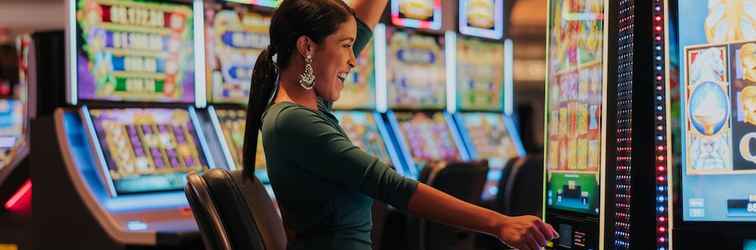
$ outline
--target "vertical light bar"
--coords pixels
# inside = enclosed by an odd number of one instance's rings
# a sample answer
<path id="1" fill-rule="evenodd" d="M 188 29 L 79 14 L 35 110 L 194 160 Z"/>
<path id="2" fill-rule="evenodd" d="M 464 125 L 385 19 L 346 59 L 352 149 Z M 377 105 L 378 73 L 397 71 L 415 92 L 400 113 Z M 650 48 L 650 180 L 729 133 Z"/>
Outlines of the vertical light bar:
<path id="1" fill-rule="evenodd" d="M 76 24 L 76 5 L 75 0 L 68 0 L 66 20 L 67 22 L 67 30 L 65 34 L 66 47 L 67 49 L 65 54 L 67 59 L 66 63 L 66 67 L 68 71 L 68 81 L 66 95 L 66 101 L 72 105 L 77 105 L 78 94 L 77 91 L 78 90 L 77 83 L 77 69 Z"/>
<path id="2" fill-rule="evenodd" d="M 194 17 L 193 21 L 194 29 L 194 52 L 195 58 L 194 62 L 195 90 L 195 105 L 200 108 L 207 106 L 206 84 L 205 69 L 205 53 L 204 49 L 205 45 L 204 22 L 204 4 L 203 0 L 194 0 L 193 5 L 193 11 Z"/>
<path id="3" fill-rule="evenodd" d="M 513 73 L 513 41 L 510 39 L 506 39 L 504 43 L 504 94 L 504 111 L 507 116 L 513 115 L 514 111 L 514 102 Z"/>
<path id="4" fill-rule="evenodd" d="M 386 26 L 383 24 L 378 24 L 374 30 L 374 38 L 376 85 L 376 108 L 378 112 L 385 112 L 388 110 L 387 103 L 388 99 L 387 94 L 387 88 L 386 67 L 387 69 L 386 50 L 387 43 L 386 36 Z"/>
<path id="5" fill-rule="evenodd" d="M 666 1 L 658 0 L 654 0 L 652 20 L 653 25 L 653 44 L 654 72 L 655 84 L 654 88 L 656 109 L 655 110 L 655 117 L 663 118 L 655 120 L 656 133 L 658 137 L 655 144 L 655 148 L 657 163 L 652 167 L 656 169 L 656 199 L 657 211 L 656 226 L 655 230 L 657 235 L 656 240 L 658 250 L 668 250 L 672 248 L 671 239 L 671 215 L 670 182 L 671 171 L 669 171 L 670 161 L 670 148 L 669 113 L 670 104 L 669 99 L 669 88 L 670 86 L 668 72 L 665 66 L 669 63 L 668 55 L 668 47 L 665 43 L 668 39 L 666 31 Z"/>
<path id="6" fill-rule="evenodd" d="M 454 31 L 446 31 L 445 34 L 445 46 L 446 68 L 447 111 L 451 113 L 455 113 L 457 108 L 456 99 L 456 35 Z"/>
<path id="7" fill-rule="evenodd" d="M 241 170 L 243 166 L 237 166 L 235 161 L 234 161 L 231 153 L 229 149 L 229 145 L 220 123 L 216 110 L 213 106 L 209 106 L 207 110 L 210 116 L 211 123 L 221 145 L 221 150 L 229 170 L 233 171 L 236 170 Z"/>
<path id="8" fill-rule="evenodd" d="M 204 132 L 200 124 L 194 107 L 190 106 L 188 110 L 191 120 L 193 126 L 198 138 L 200 146 L 203 152 L 202 153 L 204 156 L 208 165 L 208 168 L 215 168 L 215 163 L 211 155 L 210 156 L 210 151 L 205 137 Z M 224 135 L 219 135 L 222 136 Z"/>

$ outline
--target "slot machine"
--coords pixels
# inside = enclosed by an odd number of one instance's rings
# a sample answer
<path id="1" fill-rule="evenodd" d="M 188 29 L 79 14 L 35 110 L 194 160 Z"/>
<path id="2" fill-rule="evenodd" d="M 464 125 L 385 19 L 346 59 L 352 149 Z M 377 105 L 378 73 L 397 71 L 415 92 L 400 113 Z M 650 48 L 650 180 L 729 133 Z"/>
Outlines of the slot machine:
<path id="1" fill-rule="evenodd" d="M 719 1 L 711 0 L 696 2 L 670 1 L 655 1 L 662 10 L 659 14 L 664 20 L 658 23 L 661 39 L 657 43 L 666 59 L 660 63 L 660 74 L 664 76 L 663 83 L 669 100 L 664 107 L 668 115 L 664 121 L 671 125 L 669 131 L 672 136 L 670 158 L 666 166 L 672 169 L 670 187 L 675 199 L 670 202 L 672 226 L 670 249 L 688 249 L 699 248 L 745 250 L 756 248 L 754 232 L 756 228 L 756 190 L 753 185 L 756 174 L 756 162 L 753 157 L 755 124 L 753 118 L 753 91 L 756 87 L 756 10 L 756 1 Z"/>
<path id="2" fill-rule="evenodd" d="M 504 2 L 498 1 L 459 1 L 459 30 L 462 35 L 448 36 L 447 45 L 454 48 L 449 61 L 453 66 L 455 93 L 452 106 L 457 109 L 453 116 L 461 135 L 462 140 L 472 159 L 484 159 L 488 161 L 489 169 L 487 180 L 481 199 L 485 201 L 494 200 L 497 194 L 500 180 L 505 179 L 506 169 L 517 158 L 526 155 L 512 117 L 513 93 L 511 65 L 512 61 L 512 41 L 503 39 Z"/>
<path id="3" fill-rule="evenodd" d="M 546 121 L 544 172 L 544 220 L 553 225 L 561 237 L 548 247 L 555 249 L 605 249 L 604 228 L 607 213 L 604 209 L 607 193 L 606 183 L 607 149 L 614 145 L 608 136 L 607 115 L 611 113 L 607 106 L 608 94 L 612 91 L 607 89 L 608 66 L 607 57 L 608 44 L 607 17 L 609 6 L 608 1 L 576 0 L 548 0 L 547 45 Z"/>
<path id="4" fill-rule="evenodd" d="M 223 163 L 228 170 L 242 170 L 243 148 L 246 118 L 246 106 L 250 95 L 252 70 L 259 54 L 267 47 L 270 42 L 268 31 L 269 30 L 272 8 L 276 6 L 275 1 L 265 2 L 233 1 L 245 4 L 234 4 L 226 2 L 207 3 L 205 7 L 204 28 L 205 40 L 204 44 L 205 62 L 205 80 L 207 88 L 207 99 L 210 106 L 206 109 L 207 113 L 203 122 L 214 133 L 218 134 L 221 145 L 219 154 L 222 155 Z M 255 174 L 268 190 L 269 195 L 274 196 L 267 176 L 262 140 L 258 140 L 257 155 L 255 162 Z"/>
<path id="5" fill-rule="evenodd" d="M 460 161 L 469 159 L 455 125 L 447 109 L 448 81 L 447 55 L 450 51 L 445 43 L 442 28 L 442 8 L 440 0 L 390 0 L 390 17 L 392 26 L 387 28 L 385 34 L 376 33 L 376 41 L 386 45 L 383 59 L 385 64 L 386 102 L 384 106 L 390 109 L 387 113 L 388 119 L 398 141 L 399 147 L 407 165 L 405 176 L 417 178 L 422 168 L 432 161 Z"/>
<path id="6" fill-rule="evenodd" d="M 168 247 L 190 249 L 202 247 L 201 239 L 183 190 L 187 174 L 221 166 L 224 160 L 210 150 L 221 148 L 217 134 L 205 132 L 200 119 L 200 112 L 195 108 L 203 106 L 205 88 L 197 73 L 202 71 L 201 46 L 204 7 L 202 1 L 163 1 L 157 2 L 125 1 L 72 0 L 67 2 L 66 58 L 67 66 L 66 105 L 55 109 L 54 114 L 38 118 L 32 128 L 36 134 L 31 138 L 35 155 L 46 156 L 33 162 L 34 190 L 34 222 L 36 242 L 39 248 L 54 248 L 61 245 L 72 248 L 123 249 L 137 247 Z"/>

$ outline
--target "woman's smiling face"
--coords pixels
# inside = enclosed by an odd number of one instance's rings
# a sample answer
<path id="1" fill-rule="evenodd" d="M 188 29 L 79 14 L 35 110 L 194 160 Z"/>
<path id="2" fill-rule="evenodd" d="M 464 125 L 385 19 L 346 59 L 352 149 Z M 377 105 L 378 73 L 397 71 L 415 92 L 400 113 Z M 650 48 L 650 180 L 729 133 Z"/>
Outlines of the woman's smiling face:
<path id="1" fill-rule="evenodd" d="M 340 98 L 340 93 L 344 86 L 344 82 L 349 73 L 356 63 L 356 58 L 353 50 L 353 46 L 356 39 L 357 27 L 355 18 L 351 17 L 347 21 L 342 23 L 334 33 L 328 36 L 320 43 L 316 47 L 315 53 L 313 55 L 313 68 L 315 72 L 316 79 L 314 89 L 317 95 L 329 102 L 334 102 Z"/>

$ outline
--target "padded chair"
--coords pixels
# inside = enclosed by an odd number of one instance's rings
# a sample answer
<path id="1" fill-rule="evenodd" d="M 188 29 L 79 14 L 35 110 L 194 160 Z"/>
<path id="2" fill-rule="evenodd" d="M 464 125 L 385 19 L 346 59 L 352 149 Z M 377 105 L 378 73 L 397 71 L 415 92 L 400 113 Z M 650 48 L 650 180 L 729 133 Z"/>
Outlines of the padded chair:
<path id="1" fill-rule="evenodd" d="M 543 155 L 527 155 L 521 164 L 514 164 L 511 170 L 507 181 L 505 184 L 504 193 L 502 199 L 508 201 L 504 208 L 505 213 L 511 216 L 532 215 L 540 217 L 542 212 L 544 167 Z"/>
<path id="2" fill-rule="evenodd" d="M 477 162 L 461 162 L 451 163 L 443 167 L 433 168 L 428 166 L 422 170 L 420 177 L 420 181 L 439 190 L 455 197 L 474 204 L 480 204 L 481 195 L 486 181 L 488 169 L 487 164 L 483 161 Z M 408 219 L 408 238 L 410 245 L 410 249 L 417 250 L 471 250 L 475 249 L 476 233 L 469 231 L 425 220 L 410 215 Z"/>
<path id="3" fill-rule="evenodd" d="M 241 171 L 228 172 L 222 169 L 211 169 L 203 175 L 189 174 L 185 192 L 202 235 L 207 250 L 249 249 L 256 250 L 284 250 L 286 246 L 286 236 L 280 216 L 272 201 L 263 186 L 257 178 L 244 175 Z"/>

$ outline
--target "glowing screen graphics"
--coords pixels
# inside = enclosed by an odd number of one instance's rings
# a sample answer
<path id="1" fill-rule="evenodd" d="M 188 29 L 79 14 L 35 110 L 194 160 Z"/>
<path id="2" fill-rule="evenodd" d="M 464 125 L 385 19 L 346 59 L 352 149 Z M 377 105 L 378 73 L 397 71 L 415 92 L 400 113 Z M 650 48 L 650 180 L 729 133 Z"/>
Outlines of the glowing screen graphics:
<path id="1" fill-rule="evenodd" d="M 483 200 L 494 198 L 498 191 L 498 184 L 502 177 L 502 170 L 506 166 L 507 162 L 519 156 L 517 146 L 515 140 L 510 134 L 505 121 L 503 113 L 460 113 L 462 127 L 465 132 L 463 133 L 468 144 L 468 148 L 473 159 L 484 159 L 488 160 L 490 169 L 483 193 Z"/>
<path id="2" fill-rule="evenodd" d="M 344 87 L 341 92 L 341 97 L 334 104 L 334 108 L 339 109 L 370 109 L 375 108 L 376 100 L 376 90 L 375 59 L 374 46 L 372 40 L 361 52 L 357 59 L 357 65 L 349 74 L 344 83 Z"/>
<path id="3" fill-rule="evenodd" d="M 744 246 L 743 250 L 756 250 L 756 240 L 745 240 L 744 242 Z"/>
<path id="4" fill-rule="evenodd" d="M 251 4 L 266 7 L 272 8 L 276 8 L 280 5 L 283 0 L 226 0 L 224 1 L 246 4 Z"/>
<path id="5" fill-rule="evenodd" d="M 387 65 L 388 105 L 392 108 L 433 108 L 440 109 L 446 106 L 446 80 L 443 38 L 435 36 L 423 35 L 409 31 L 389 30 L 387 36 L 388 41 L 387 58 Z"/>
<path id="6" fill-rule="evenodd" d="M 16 155 L 18 152 L 18 146 L 26 143 L 24 134 L 25 128 L 25 116 L 24 116 L 26 107 L 24 102 L 16 99 L 0 99 L 0 169 L 8 165 L 14 160 Z"/>
<path id="7" fill-rule="evenodd" d="M 227 103 L 246 104 L 249 98 L 252 70 L 259 54 L 267 47 L 270 42 L 268 31 L 270 24 L 270 17 L 239 8 L 235 9 L 227 9 L 219 5 L 208 5 L 205 11 L 205 38 L 206 72 L 209 100 L 213 103 Z"/>
<path id="8" fill-rule="evenodd" d="M 246 119 L 246 111 L 233 109 L 216 109 L 216 112 L 221 130 L 235 165 L 235 169 L 241 169 L 244 154 L 243 152 L 244 138 Z M 266 164 L 266 160 L 263 149 L 261 134 L 258 134 L 258 140 L 257 151 L 255 161 L 255 169 L 265 169 Z"/>
<path id="9" fill-rule="evenodd" d="M 378 158 L 387 164 L 392 164 L 392 161 L 388 152 L 387 146 L 379 130 L 377 122 L 373 113 L 361 112 L 345 112 L 342 111 L 334 113 L 339 121 L 341 126 L 353 144 L 368 153 Z"/>
<path id="10" fill-rule="evenodd" d="M 681 65 L 681 92 L 682 161 L 683 219 L 690 221 L 756 221 L 756 163 L 756 0 L 709 0 L 700 2 L 679 1 L 678 5 L 679 17 L 679 38 L 680 48 L 679 54 Z"/>
<path id="11" fill-rule="evenodd" d="M 173 102 L 189 103 L 194 102 L 194 61 L 193 14 L 191 5 L 186 4 L 149 2 L 145 1 L 76 0 L 76 75 L 78 98 L 86 100 L 128 101 Z"/>
<path id="12" fill-rule="evenodd" d="M 458 107 L 462 110 L 475 110 L 498 111 L 503 110 L 503 92 L 504 70 L 504 47 L 502 43 L 486 42 L 477 39 L 460 37 L 457 41 L 457 98 Z"/>
<path id="13" fill-rule="evenodd" d="M 440 30 L 442 26 L 442 11 L 441 0 L 391 0 L 391 20 L 394 25 L 413 28 L 418 28 L 434 30 Z"/>
<path id="14" fill-rule="evenodd" d="M 471 143 L 473 149 L 472 158 L 479 159 L 488 159 L 490 168 L 502 168 L 509 160 L 514 158 L 519 155 L 517 147 L 513 138 L 510 134 L 505 122 L 504 117 L 502 113 L 460 113 L 460 115 L 467 137 Z"/>
<path id="15" fill-rule="evenodd" d="M 108 171 L 114 187 L 117 194 L 157 191 L 178 190 L 182 189 L 185 184 L 186 174 L 192 171 L 201 172 L 208 168 L 208 164 L 201 148 L 196 129 L 193 124 L 188 111 L 184 109 L 91 109 L 90 113 L 96 136 L 103 153 L 106 166 L 104 170 Z"/>
<path id="16" fill-rule="evenodd" d="M 459 3 L 459 23 L 460 33 L 467 35 L 496 39 L 501 39 L 503 36 L 504 17 L 503 19 L 504 9 L 504 0 L 461 0 Z"/>
<path id="17" fill-rule="evenodd" d="M 577 1 L 573 0 L 554 0 L 549 7 L 550 19 L 549 27 L 547 97 L 547 140 L 546 144 L 547 188 L 546 200 L 548 207 L 582 213 L 599 214 L 601 164 L 603 143 L 602 138 L 603 65 L 604 2 L 596 0 Z"/>
<path id="18" fill-rule="evenodd" d="M 447 122 L 446 117 L 441 113 L 419 113 L 397 112 L 395 114 L 400 131 L 402 135 L 403 143 L 407 148 L 415 164 L 415 168 L 421 168 L 433 161 L 453 161 L 462 159 L 461 154 Z"/>

